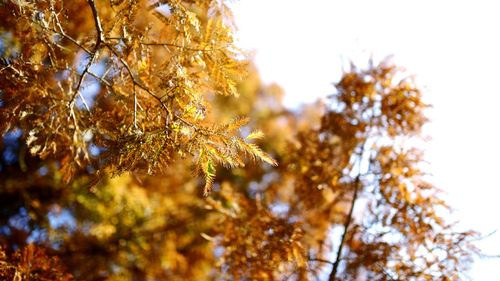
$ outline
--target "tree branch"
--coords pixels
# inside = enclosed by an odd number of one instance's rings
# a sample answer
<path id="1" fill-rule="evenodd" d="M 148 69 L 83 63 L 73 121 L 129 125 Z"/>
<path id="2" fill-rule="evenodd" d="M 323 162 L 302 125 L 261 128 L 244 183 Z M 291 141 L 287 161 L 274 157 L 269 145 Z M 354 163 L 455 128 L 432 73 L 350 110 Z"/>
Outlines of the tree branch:
<path id="1" fill-rule="evenodd" d="M 359 173 L 356 177 L 354 184 L 355 186 L 354 193 L 351 202 L 350 208 L 346 220 L 344 224 L 344 231 L 341 238 L 340 244 L 337 251 L 336 259 L 333 265 L 331 272 L 329 276 L 329 281 L 335 281 L 338 269 L 339 264 L 340 264 L 342 252 L 347 236 L 348 231 L 352 221 L 353 215 L 354 206 L 358 196 L 360 183 L 360 176 Z"/>
<path id="2" fill-rule="evenodd" d="M 88 2 L 91 8 L 95 24 L 96 29 L 98 34 L 97 38 L 97 42 L 96 45 L 99 45 L 100 43 L 105 41 L 104 33 L 102 27 L 101 23 L 94 0 L 88 0 Z"/>
<path id="3" fill-rule="evenodd" d="M 389 278 L 390 281 L 396 281 L 400 279 L 394 279 L 392 275 L 384 269 L 384 267 L 377 262 L 377 263 L 374 264 L 377 265 L 382 271 L 387 278 Z"/>
<path id="4" fill-rule="evenodd" d="M 212 51 L 221 50 L 224 48 L 205 48 L 203 49 L 199 48 L 195 48 L 183 46 L 171 43 L 161 42 L 140 42 L 141 45 L 150 46 L 158 46 L 173 47 L 185 50 L 192 51 L 207 52 Z"/>
<path id="5" fill-rule="evenodd" d="M 80 77 L 75 91 L 71 98 L 69 103 L 71 108 L 73 106 L 76 95 L 79 95 L 87 110 L 90 111 L 90 109 L 80 91 L 80 89 L 86 76 L 95 60 L 97 58 L 101 43 L 105 41 L 105 39 L 101 23 L 94 0 L 87 0 L 91 8 L 93 17 L 94 18 L 95 26 L 97 33 L 96 43 L 93 50 L 88 63 L 87 64 Z"/>
<path id="6" fill-rule="evenodd" d="M 359 193 L 361 178 L 362 175 L 360 170 L 364 152 L 365 143 L 364 141 L 361 149 L 361 153 L 359 154 L 358 167 L 358 173 L 355 179 L 354 184 L 354 191 L 349 210 L 346 220 L 344 224 L 344 231 L 341 238 L 340 244 L 338 248 L 336 258 L 329 276 L 329 281 L 335 281 L 338 270 L 339 265 L 342 258 L 342 254 L 343 248 L 347 239 L 347 235 L 351 224 L 353 219 L 353 213 L 354 209 Z"/>
<path id="7" fill-rule="evenodd" d="M 320 262 L 330 264 L 334 264 L 334 262 L 327 260 L 319 258 L 308 258 L 309 261 L 314 262 Z"/>

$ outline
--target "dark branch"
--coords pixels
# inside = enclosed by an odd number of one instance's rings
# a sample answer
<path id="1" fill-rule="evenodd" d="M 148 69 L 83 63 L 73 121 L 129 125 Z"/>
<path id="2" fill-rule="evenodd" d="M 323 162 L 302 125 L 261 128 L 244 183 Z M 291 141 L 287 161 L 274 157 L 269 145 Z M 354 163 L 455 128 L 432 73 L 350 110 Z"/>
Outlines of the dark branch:
<path id="1" fill-rule="evenodd" d="M 337 251 L 336 258 L 329 276 L 329 281 L 335 281 L 339 265 L 342 258 L 342 251 L 347 237 L 348 231 L 352 221 L 353 215 L 354 206 L 358 196 L 360 184 L 360 174 L 356 178 L 354 183 L 355 187 L 348 215 L 344 224 L 344 231 L 341 238 L 340 244 Z"/>
<path id="2" fill-rule="evenodd" d="M 81 98 L 87 110 L 90 111 L 90 110 L 84 98 L 80 92 L 80 89 L 87 74 L 90 68 L 95 61 L 98 55 L 101 43 L 105 41 L 104 35 L 101 23 L 94 0 L 87 0 L 91 8 L 93 17 L 94 18 L 95 26 L 97 33 L 96 43 L 90 57 L 89 61 L 85 67 L 80 77 L 75 91 L 69 103 L 71 108 L 73 106 L 76 95 L 80 95 Z"/>
<path id="3" fill-rule="evenodd" d="M 334 264 L 334 262 L 327 260 L 319 258 L 308 258 L 309 261 L 314 262 L 319 262 L 331 264 Z"/>
<path id="4" fill-rule="evenodd" d="M 105 41 L 104 33 L 102 27 L 101 23 L 94 0 L 88 0 L 88 2 L 91 8 L 95 24 L 98 35 L 97 37 L 97 41 L 96 45 L 99 45 L 100 43 Z"/>

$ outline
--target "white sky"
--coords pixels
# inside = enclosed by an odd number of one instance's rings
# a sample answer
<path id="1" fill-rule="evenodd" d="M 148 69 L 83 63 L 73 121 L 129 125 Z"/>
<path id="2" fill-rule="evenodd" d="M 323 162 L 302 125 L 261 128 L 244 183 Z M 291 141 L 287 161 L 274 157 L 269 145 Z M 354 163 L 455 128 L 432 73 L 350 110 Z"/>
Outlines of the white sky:
<path id="1" fill-rule="evenodd" d="M 426 132 L 433 138 L 427 151 L 427 158 L 431 163 L 435 183 L 448 193 L 448 198 L 463 226 L 481 231 L 485 234 L 498 230 L 497 234 L 482 242 L 481 246 L 486 254 L 500 254 L 500 185 L 497 177 L 500 173 L 498 162 L 500 158 L 500 89 L 500 1 L 460 1 L 352 0 L 348 1 L 318 0 L 299 1 L 295 0 L 241 0 L 233 4 L 241 45 L 248 50 L 256 50 L 255 60 L 265 83 L 276 82 L 284 88 L 286 93 L 285 103 L 289 106 L 295 106 L 303 102 L 310 102 L 333 92 L 331 84 L 339 79 L 342 67 L 351 59 L 360 63 L 366 63 L 371 54 L 376 60 L 394 54 L 393 61 L 407 69 L 408 74 L 416 74 L 418 84 L 425 89 L 425 97 L 434 107 L 431 113 L 432 123 Z M 500 259 L 476 261 L 470 276 L 473 280 L 500 281 Z"/>

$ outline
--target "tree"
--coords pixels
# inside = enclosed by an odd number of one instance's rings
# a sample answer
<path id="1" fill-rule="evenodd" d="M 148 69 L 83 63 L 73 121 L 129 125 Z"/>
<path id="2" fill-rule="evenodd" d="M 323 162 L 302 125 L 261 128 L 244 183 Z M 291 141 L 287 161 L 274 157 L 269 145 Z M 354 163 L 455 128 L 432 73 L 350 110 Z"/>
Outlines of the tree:
<path id="1" fill-rule="evenodd" d="M 77 280 L 310 280 L 316 277 L 326 280 L 461 280 L 475 250 L 471 242 L 475 232 L 458 232 L 445 219 L 449 210 L 437 188 L 428 183 L 420 151 L 412 146 L 426 120 L 420 91 L 411 79 L 402 79 L 398 68 L 388 62 L 362 69 L 354 67 L 343 75 L 327 104 L 318 103 L 294 112 L 281 106 L 282 91 L 276 85 L 263 86 L 256 71 L 233 44 L 233 25 L 229 8 L 222 1 L 68 1 L 52 0 L 34 2 L 13 0 L 0 5 L 1 24 L 0 129 L 2 133 L 0 177 L 0 241 L 9 257 L 16 250 L 44 248 L 49 256 L 57 256 Z"/>

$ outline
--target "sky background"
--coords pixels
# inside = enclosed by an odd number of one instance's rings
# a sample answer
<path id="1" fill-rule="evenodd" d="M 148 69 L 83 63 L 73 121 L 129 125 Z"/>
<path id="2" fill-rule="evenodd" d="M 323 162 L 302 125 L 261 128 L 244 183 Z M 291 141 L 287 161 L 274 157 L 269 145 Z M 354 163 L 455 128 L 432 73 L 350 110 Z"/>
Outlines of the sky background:
<path id="1" fill-rule="evenodd" d="M 406 69 L 408 75 L 415 75 L 417 82 L 424 91 L 424 99 L 433 105 L 428 115 L 432 121 L 424 130 L 432 139 L 426 146 L 426 158 L 431 164 L 433 182 L 447 193 L 447 199 L 456 210 L 455 216 L 464 228 L 471 228 L 486 234 L 499 231 L 479 243 L 485 254 L 500 254 L 500 185 L 498 180 L 500 152 L 500 94 L 500 2 L 479 0 L 471 1 L 460 1 L 352 0 L 348 1 L 316 0 L 301 1 L 293 0 L 241 0 L 232 4 L 238 31 L 239 44 L 245 49 L 254 52 L 254 59 L 265 83 L 276 82 L 286 90 L 285 104 L 290 107 L 296 107 L 333 93 L 332 83 L 338 81 L 344 67 L 351 61 L 365 65 L 370 57 L 378 61 L 392 54 L 392 61 Z M 470 274 L 472 280 L 500 281 L 500 259 L 481 259 L 475 263 Z"/>

